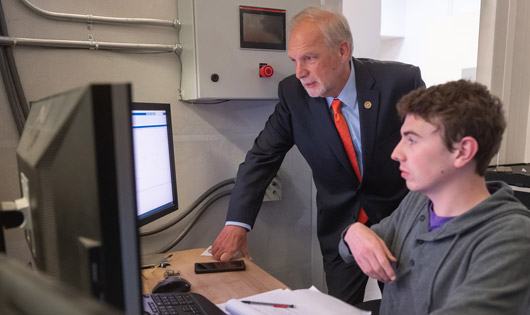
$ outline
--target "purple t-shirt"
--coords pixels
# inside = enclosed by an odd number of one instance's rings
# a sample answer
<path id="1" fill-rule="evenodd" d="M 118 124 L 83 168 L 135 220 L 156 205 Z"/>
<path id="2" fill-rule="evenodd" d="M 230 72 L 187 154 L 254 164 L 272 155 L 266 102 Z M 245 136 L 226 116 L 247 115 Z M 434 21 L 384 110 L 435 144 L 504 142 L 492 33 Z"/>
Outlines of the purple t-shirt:
<path id="1" fill-rule="evenodd" d="M 431 201 L 429 204 L 430 219 L 430 223 L 429 232 L 437 229 L 441 227 L 446 223 L 455 217 L 445 217 L 437 216 L 433 210 L 433 205 Z"/>

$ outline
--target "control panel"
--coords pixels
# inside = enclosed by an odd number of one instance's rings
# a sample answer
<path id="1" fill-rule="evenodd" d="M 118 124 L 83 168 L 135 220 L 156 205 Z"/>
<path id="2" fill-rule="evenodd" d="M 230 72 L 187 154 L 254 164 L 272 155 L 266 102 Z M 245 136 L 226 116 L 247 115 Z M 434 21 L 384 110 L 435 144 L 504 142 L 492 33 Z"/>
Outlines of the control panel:
<path id="1" fill-rule="evenodd" d="M 178 0 L 178 19 L 182 24 L 179 35 L 182 48 L 181 58 L 182 64 L 182 72 L 180 90 L 181 99 L 186 101 L 203 102 L 213 102 L 221 100 L 254 99 L 277 99 L 277 87 L 280 80 L 294 73 L 294 65 L 287 55 L 287 46 L 290 28 L 289 20 L 307 6 L 319 6 L 320 0 L 248 0 L 244 1 L 222 0 Z"/>

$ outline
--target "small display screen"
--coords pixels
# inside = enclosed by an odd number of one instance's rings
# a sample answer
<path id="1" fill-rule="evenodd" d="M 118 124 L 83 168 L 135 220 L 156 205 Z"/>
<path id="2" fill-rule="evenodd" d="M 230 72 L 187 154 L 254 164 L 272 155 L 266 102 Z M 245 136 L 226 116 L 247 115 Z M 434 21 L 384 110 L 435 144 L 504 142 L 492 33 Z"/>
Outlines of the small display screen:
<path id="1" fill-rule="evenodd" d="M 244 6 L 240 6 L 240 47 L 243 48 L 268 49 L 277 50 L 286 50 L 285 14 L 285 10 L 277 9 L 261 8 Z"/>

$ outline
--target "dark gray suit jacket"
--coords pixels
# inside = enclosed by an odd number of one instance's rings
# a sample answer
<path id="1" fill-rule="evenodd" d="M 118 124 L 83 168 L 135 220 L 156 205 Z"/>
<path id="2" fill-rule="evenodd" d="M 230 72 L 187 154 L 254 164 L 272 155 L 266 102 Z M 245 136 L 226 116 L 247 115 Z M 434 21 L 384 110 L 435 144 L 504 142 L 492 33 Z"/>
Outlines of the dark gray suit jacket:
<path id="1" fill-rule="evenodd" d="M 279 83 L 279 102 L 239 169 L 229 206 L 227 220 L 247 223 L 252 226 L 260 209 L 266 188 L 277 172 L 287 152 L 296 145 L 312 169 L 317 192 L 318 223 L 317 228 L 320 244 L 325 260 L 338 256 L 338 246 L 342 230 L 355 221 L 361 204 L 372 222 L 376 223 L 391 213 L 407 193 L 407 189 L 399 171 L 399 164 L 390 158 L 392 151 L 400 139 L 401 122 L 395 108 L 397 101 L 405 94 L 419 87 L 424 87 L 419 68 L 414 66 L 395 62 L 384 62 L 367 59 L 353 59 L 355 70 L 359 108 L 363 162 L 363 176 L 361 185 L 356 177 L 333 121 L 325 98 L 314 98 L 309 96 L 297 78 L 293 74 Z"/>

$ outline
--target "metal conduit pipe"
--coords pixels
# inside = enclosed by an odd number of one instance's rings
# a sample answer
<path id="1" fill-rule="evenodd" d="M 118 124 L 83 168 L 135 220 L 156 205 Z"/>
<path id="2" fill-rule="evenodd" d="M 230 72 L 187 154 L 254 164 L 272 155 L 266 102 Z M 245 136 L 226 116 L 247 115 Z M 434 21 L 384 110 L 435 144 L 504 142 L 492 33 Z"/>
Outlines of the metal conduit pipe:
<path id="1" fill-rule="evenodd" d="M 93 41 L 84 41 L 62 40 L 42 39 L 20 38 L 16 38 L 0 36 L 0 45 L 25 46 L 57 47 L 62 48 L 84 48 L 98 50 L 137 50 L 159 52 L 173 52 L 180 56 L 182 49 L 182 45 L 178 44 L 174 45 L 150 44 L 128 43 L 103 42 Z"/>
<path id="2" fill-rule="evenodd" d="M 132 24 L 156 26 L 172 27 L 180 31 L 181 23 L 179 20 L 166 20 L 142 18 L 130 18 L 110 17 L 76 14 L 62 13 L 47 11 L 36 6 L 27 0 L 21 0 L 21 2 L 34 12 L 42 16 L 53 19 L 60 20 L 89 23 L 90 24 L 95 23 L 118 24 Z"/>

